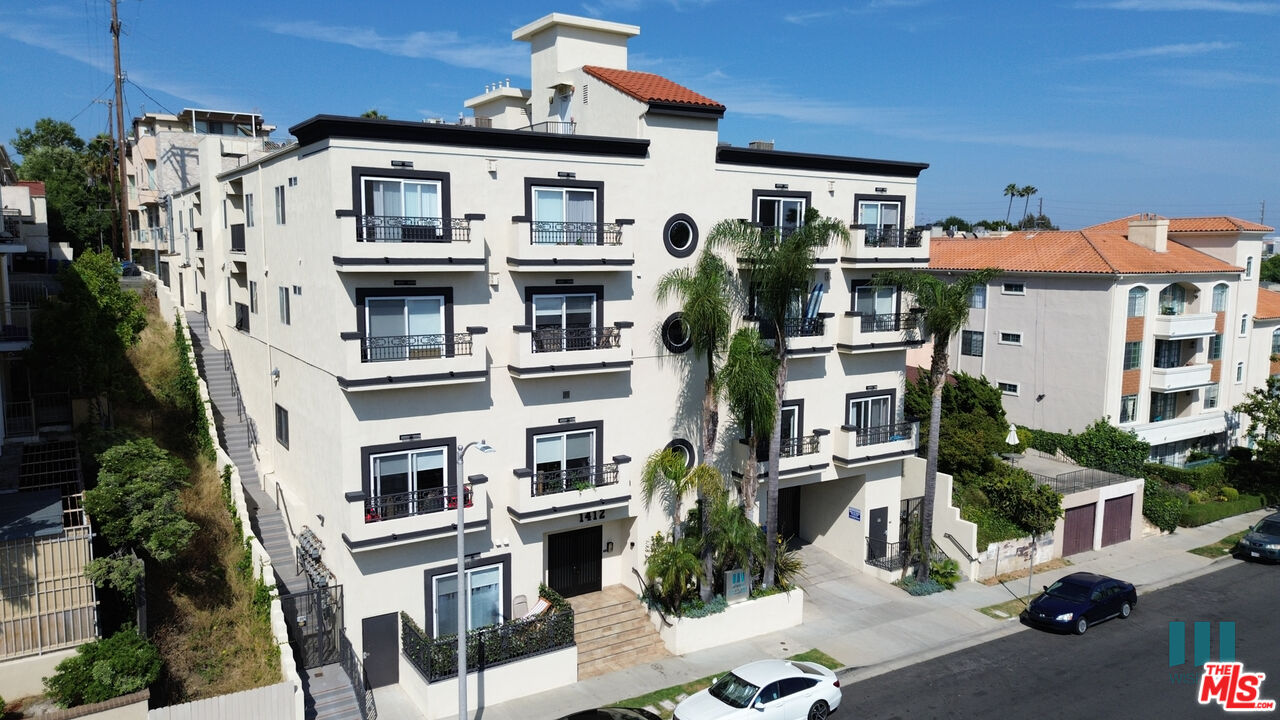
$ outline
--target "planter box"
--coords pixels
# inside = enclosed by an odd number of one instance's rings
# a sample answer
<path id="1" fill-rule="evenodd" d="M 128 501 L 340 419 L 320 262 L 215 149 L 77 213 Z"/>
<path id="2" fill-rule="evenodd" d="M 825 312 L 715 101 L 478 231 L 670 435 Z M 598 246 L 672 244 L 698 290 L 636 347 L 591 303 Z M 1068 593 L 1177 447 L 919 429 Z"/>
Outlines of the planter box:
<path id="1" fill-rule="evenodd" d="M 731 605 L 722 613 L 700 618 L 671 618 L 672 626 L 666 627 L 656 611 L 650 611 L 651 620 L 657 628 L 667 649 L 675 655 L 681 655 L 800 625 L 803 619 L 803 589 L 796 588 L 790 591 Z"/>

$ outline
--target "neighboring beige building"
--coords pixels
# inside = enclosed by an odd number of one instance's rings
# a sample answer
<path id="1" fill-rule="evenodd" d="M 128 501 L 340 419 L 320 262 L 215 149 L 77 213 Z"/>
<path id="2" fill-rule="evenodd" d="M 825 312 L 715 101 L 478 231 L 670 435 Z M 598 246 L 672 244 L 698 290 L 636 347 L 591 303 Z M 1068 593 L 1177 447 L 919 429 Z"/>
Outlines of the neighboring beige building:
<path id="1" fill-rule="evenodd" d="M 1258 276 L 1263 236 L 1272 228 L 1229 217 L 1173 218 L 1141 214 L 1077 231 L 1018 232 L 982 238 L 934 238 L 930 269 L 942 275 L 988 267 L 1002 268 L 1005 273 L 974 294 L 968 325 L 951 341 L 951 368 L 985 377 L 1004 391 L 1004 404 L 1011 422 L 1058 432 L 1078 431 L 1103 416 L 1152 444 L 1152 460 L 1180 465 L 1192 449 L 1220 450 L 1243 441 L 1239 421 L 1230 410 L 1269 370 L 1266 353 L 1260 349 L 1262 328 L 1275 326 L 1270 317 L 1259 323 L 1258 313 L 1276 314 L 1269 292 L 1259 296 Z"/>
<path id="2" fill-rule="evenodd" d="M 212 334 L 229 347 L 245 406 L 260 428 L 256 450 L 266 489 L 284 497 L 294 526 L 307 525 L 324 544 L 323 561 L 345 587 L 347 630 L 376 684 L 398 682 L 397 648 L 364 637 L 397 637 L 398 614 L 405 611 L 431 635 L 450 632 L 459 449 L 486 439 L 496 454 L 467 453 L 465 475 L 473 481 L 465 526 L 473 615 L 478 625 L 517 617 L 543 581 L 570 597 L 618 584 L 635 591 L 649 537 L 670 527 L 660 502 L 644 503 L 638 475 L 647 455 L 670 445 L 698 460 L 703 363 L 691 361 L 675 305 L 655 301 L 655 284 L 666 271 L 690 265 L 717 221 L 736 217 L 787 230 L 811 207 L 852 225 L 850 245 L 824 247 L 792 332 L 779 509 L 781 532 L 808 540 L 860 570 L 889 580 L 911 488 L 923 487 L 915 424 L 902 413 L 905 348 L 920 343 L 914 320 L 895 291 L 870 288 L 871 275 L 886 267 L 925 268 L 930 254 L 930 232 L 913 229 L 920 164 L 722 145 L 717 127 L 726 107 L 662 77 L 627 69 L 627 42 L 640 28 L 555 14 L 512 33 L 532 45 L 532 91 L 499 85 L 466 103 L 476 114 L 457 125 L 318 115 L 289 129 L 299 143 L 227 171 L 209 160 L 222 149 L 217 137 L 200 142 L 199 182 L 174 194 L 174 214 L 199 240 L 177 247 L 185 262 L 173 285 L 187 310 L 205 309 Z M 723 408 L 717 459 L 728 476 L 746 457 Z M 745 276 L 750 263 L 727 258 Z"/>

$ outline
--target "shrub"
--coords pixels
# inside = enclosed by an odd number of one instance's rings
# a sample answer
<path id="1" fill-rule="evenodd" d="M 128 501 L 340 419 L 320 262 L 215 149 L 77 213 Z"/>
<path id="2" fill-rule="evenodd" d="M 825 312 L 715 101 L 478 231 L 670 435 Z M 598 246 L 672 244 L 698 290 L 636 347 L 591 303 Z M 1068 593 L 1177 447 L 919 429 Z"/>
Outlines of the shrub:
<path id="1" fill-rule="evenodd" d="M 1221 495 L 1225 501 L 1231 502 L 1237 500 L 1240 495 L 1239 491 L 1232 487 L 1228 486 L 1223 486 L 1220 490 Z"/>
<path id="2" fill-rule="evenodd" d="M 1237 500 L 1186 506 L 1182 511 L 1178 524 L 1184 527 L 1197 527 L 1214 521 L 1264 508 L 1264 502 L 1262 497 L 1253 495 L 1240 495 Z"/>
<path id="3" fill-rule="evenodd" d="M 1198 490 L 1213 490 L 1226 483 L 1226 466 L 1221 463 L 1213 463 L 1192 469 L 1182 468 L 1154 463 L 1146 463 L 1143 468 L 1143 476 L 1149 478 L 1159 478 L 1170 484 L 1177 484 L 1186 485 Z"/>
<path id="4" fill-rule="evenodd" d="M 1143 515 L 1153 524 L 1163 531 L 1171 532 L 1178 527 L 1180 518 L 1183 510 L 1188 504 L 1187 496 L 1171 488 L 1161 480 L 1155 479 L 1147 479 L 1145 483 L 1143 503 Z"/>
<path id="5" fill-rule="evenodd" d="M 1187 493 L 1187 499 L 1190 505 L 1200 504 L 1206 501 L 1202 492 L 1197 490 L 1192 490 Z"/>
<path id="6" fill-rule="evenodd" d="M 46 692 L 61 708 L 100 702 L 141 690 L 155 681 L 161 670 L 161 660 L 158 650 L 131 625 L 127 625 L 111 637 L 78 646 L 75 655 L 64 660 L 57 665 L 55 675 L 43 679 Z"/>
<path id="7" fill-rule="evenodd" d="M 1133 477 L 1142 477 L 1141 473 L 1151 446 L 1137 437 L 1134 433 L 1117 428 L 1106 419 L 1100 419 L 1095 421 L 1079 434 L 1064 434 L 1024 428 L 1029 434 L 1028 445 L 1035 449 L 1051 454 L 1060 450 L 1076 462 L 1084 466 L 1103 470 Z"/>
<path id="8" fill-rule="evenodd" d="M 726 610 L 728 606 L 727 600 L 722 595 L 715 595 L 710 602 L 703 603 L 699 598 L 686 603 L 680 610 L 680 616 L 686 618 L 699 618 L 717 614 Z"/>
<path id="9" fill-rule="evenodd" d="M 1052 531 L 1056 520 L 1062 515 L 1061 495 L 1048 486 L 1037 484 L 1027 472 L 1000 462 L 991 475 L 980 481 L 982 489 L 990 501 L 991 508 L 1004 517 L 1009 519 L 1027 534 L 1037 535 Z"/>
<path id="10" fill-rule="evenodd" d="M 962 508 L 962 518 L 977 525 L 977 543 L 980 550 L 984 549 L 991 543 L 1025 536 L 1024 531 L 1013 522 L 989 507 L 967 506 Z"/>
<path id="11" fill-rule="evenodd" d="M 922 582 L 917 580 L 913 575 L 910 575 L 900 580 L 894 582 L 893 584 L 903 589 L 913 596 L 923 596 L 941 592 L 948 589 L 932 578 Z"/>
<path id="12" fill-rule="evenodd" d="M 948 557 L 941 560 L 931 560 L 930 565 L 930 579 L 935 581 L 949 591 L 954 588 L 961 578 L 958 562 L 952 558 Z"/>

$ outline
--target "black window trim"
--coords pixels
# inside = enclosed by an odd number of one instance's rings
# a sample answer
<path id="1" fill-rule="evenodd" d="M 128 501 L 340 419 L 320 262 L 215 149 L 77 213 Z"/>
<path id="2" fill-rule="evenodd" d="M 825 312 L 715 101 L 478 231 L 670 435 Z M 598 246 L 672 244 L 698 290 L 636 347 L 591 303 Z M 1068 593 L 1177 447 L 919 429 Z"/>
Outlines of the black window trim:
<path id="1" fill-rule="evenodd" d="M 359 337 L 363 339 L 367 333 L 367 307 L 366 300 L 370 298 L 401 297 L 444 297 L 444 325 L 443 332 L 446 337 L 446 357 L 453 357 L 454 344 L 450 339 L 454 333 L 454 303 L 452 287 L 356 287 L 355 293 L 356 329 Z"/>
<path id="2" fill-rule="evenodd" d="M 865 201 L 875 201 L 890 202 L 895 201 L 899 203 L 899 229 L 906 229 L 906 224 L 907 208 L 906 195 L 893 195 L 874 193 L 855 193 L 853 205 L 853 224 L 858 225 L 863 224 L 860 215 L 860 204 Z"/>
<path id="3" fill-rule="evenodd" d="M 371 460 L 373 456 L 422 449 L 444 447 L 446 451 L 446 465 L 445 470 L 446 488 L 456 487 L 457 481 L 456 455 L 457 451 L 456 437 L 441 437 L 365 446 L 360 447 L 362 488 L 364 499 L 372 498 L 372 475 Z"/>
<path id="4" fill-rule="evenodd" d="M 512 609 L 512 587 L 511 552 L 492 556 L 467 558 L 464 563 L 464 571 L 500 564 L 503 587 L 502 612 L 504 621 L 510 621 Z M 433 589 L 435 577 L 457 573 L 456 560 L 446 565 L 424 570 L 424 617 L 423 628 L 429 637 L 434 637 L 434 594 Z M 447 634 L 455 634 L 457 629 L 451 629 Z"/>
<path id="5" fill-rule="evenodd" d="M 595 444 L 594 448 L 595 460 L 595 466 L 604 465 L 603 420 L 591 421 L 559 424 L 526 428 L 526 470 L 536 473 L 534 457 L 535 452 L 534 447 L 535 437 L 553 434 L 562 434 L 587 430 L 595 430 Z"/>
<path id="6" fill-rule="evenodd" d="M 596 222 L 599 227 L 605 223 L 604 204 L 604 181 L 581 180 L 562 178 L 542 178 L 525 176 L 524 181 L 524 214 L 521 220 L 531 223 L 534 219 L 533 208 L 533 187 L 541 187 L 571 189 L 591 189 L 595 191 L 596 203 Z"/>
<path id="7" fill-rule="evenodd" d="M 286 449 L 290 447 L 288 410 L 278 403 L 275 403 L 275 435 L 277 442 Z M 281 423 L 281 417 L 283 413 L 283 423 Z"/>
<path id="8" fill-rule="evenodd" d="M 526 286 L 524 290 L 525 318 L 525 325 L 532 328 L 534 324 L 534 308 L 533 299 L 535 295 L 594 295 L 596 299 L 595 304 L 595 320 L 597 328 L 604 328 L 604 307 L 605 301 L 603 285 L 553 285 L 551 286 Z"/>
<path id="9" fill-rule="evenodd" d="M 352 166 L 352 213 L 358 216 L 364 213 L 363 194 L 363 179 L 377 177 L 391 179 L 427 180 L 440 182 L 440 209 L 443 222 L 447 228 L 452 218 L 451 206 L 450 173 L 433 171 L 361 166 Z"/>
<path id="10" fill-rule="evenodd" d="M 859 278 L 850 280 L 850 313 L 857 314 L 856 304 L 858 290 L 862 288 L 875 285 L 870 278 Z M 902 314 L 902 308 L 903 294 L 900 286 L 890 286 L 894 288 L 895 302 L 895 313 Z"/>
<path id="11" fill-rule="evenodd" d="M 897 410 L 897 388 L 892 388 L 860 391 L 845 394 L 843 410 L 843 427 L 847 429 L 854 429 L 850 415 L 850 402 L 856 399 L 869 398 L 888 395 L 890 400 L 890 416 L 889 425 L 898 423 Z"/>

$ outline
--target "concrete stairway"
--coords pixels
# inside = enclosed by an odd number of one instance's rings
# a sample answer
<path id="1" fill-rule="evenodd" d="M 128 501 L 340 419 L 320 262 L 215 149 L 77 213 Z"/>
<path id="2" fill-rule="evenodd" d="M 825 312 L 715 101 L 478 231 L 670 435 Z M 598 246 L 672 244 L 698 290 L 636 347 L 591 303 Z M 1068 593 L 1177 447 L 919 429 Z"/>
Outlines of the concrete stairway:
<path id="1" fill-rule="evenodd" d="M 299 528 L 290 529 L 287 507 L 277 507 L 274 496 L 263 490 L 256 468 L 253 423 L 238 401 L 233 373 L 226 365 L 223 351 L 211 342 L 206 321 L 201 312 L 188 312 L 198 370 L 208 386 L 213 406 L 217 440 L 233 461 L 238 471 L 250 516 L 251 528 L 270 556 L 276 572 L 276 583 L 281 594 L 307 590 L 306 577 L 296 572 L 295 554 L 289 536 Z M 356 696 L 341 665 L 334 664 L 308 670 L 301 669 L 307 720 L 361 720 Z"/>
<path id="2" fill-rule="evenodd" d="M 606 587 L 601 591 L 568 599 L 575 612 L 575 639 L 578 649 L 578 679 L 583 679 L 619 670 L 666 657 L 670 655 L 649 618 L 647 609 L 637 598 L 635 593 L 620 585 Z"/>

